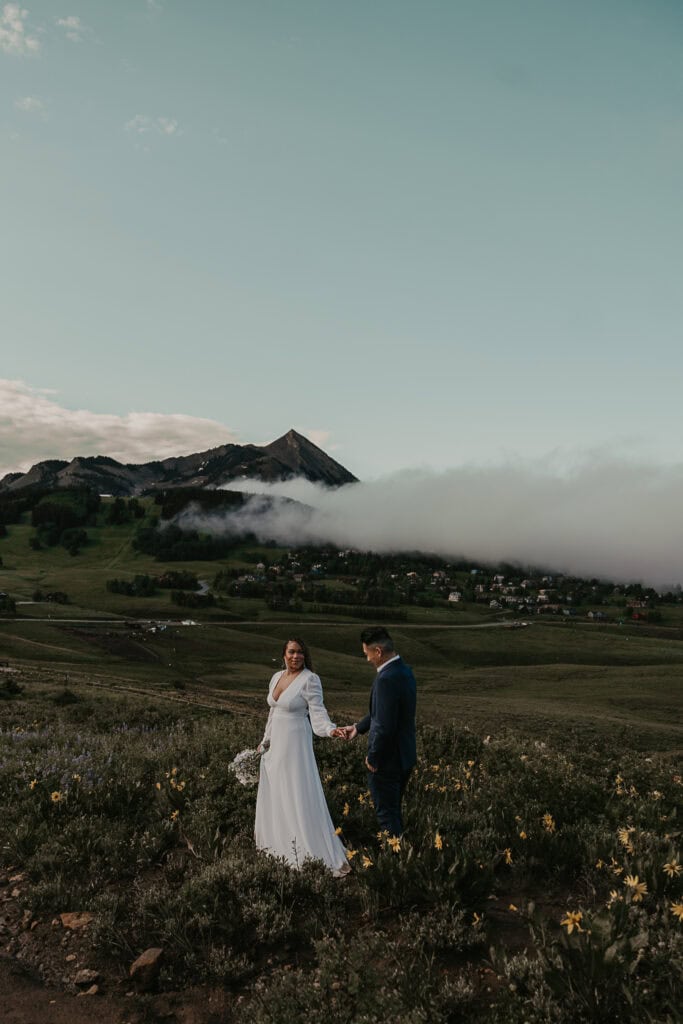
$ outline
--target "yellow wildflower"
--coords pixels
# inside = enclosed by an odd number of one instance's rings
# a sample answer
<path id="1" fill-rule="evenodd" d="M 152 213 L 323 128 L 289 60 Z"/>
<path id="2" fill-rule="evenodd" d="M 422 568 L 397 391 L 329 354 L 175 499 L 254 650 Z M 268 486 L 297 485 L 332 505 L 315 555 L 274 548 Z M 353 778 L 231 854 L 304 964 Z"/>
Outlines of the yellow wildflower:
<path id="1" fill-rule="evenodd" d="M 343 816 L 348 816 L 349 814 L 350 808 L 348 802 L 344 803 L 344 807 L 342 812 Z"/>
<path id="2" fill-rule="evenodd" d="M 654 801 L 658 801 L 662 799 L 663 798 L 663 794 L 661 792 L 657 790 L 653 790 L 651 794 L 651 796 Z"/>
<path id="3" fill-rule="evenodd" d="M 389 835 L 388 831 L 386 830 L 382 830 L 377 833 L 377 839 L 381 841 L 386 840 L 388 839 Z"/>
<path id="4" fill-rule="evenodd" d="M 527 832 L 523 830 L 519 832 L 519 836 L 522 840 L 526 840 L 528 837 Z"/>
<path id="5" fill-rule="evenodd" d="M 475 763 L 475 761 L 473 760 L 468 760 L 467 763 L 468 767 L 470 768 L 474 767 Z"/>
<path id="6" fill-rule="evenodd" d="M 638 875 L 629 875 L 624 878 L 624 885 L 632 890 L 632 898 L 633 902 L 641 902 L 645 894 L 647 894 L 647 886 L 646 882 L 641 882 Z"/>
<path id="7" fill-rule="evenodd" d="M 679 919 L 683 924 L 683 902 L 676 903 L 672 901 L 671 906 L 671 913 Z"/>
<path id="8" fill-rule="evenodd" d="M 171 769 L 171 774 L 172 776 L 176 776 L 178 772 L 178 769 L 175 767 Z"/>
<path id="9" fill-rule="evenodd" d="M 611 859 L 610 867 L 613 873 L 617 876 L 623 873 L 624 868 L 618 864 L 618 863 L 613 856 Z"/>
<path id="10" fill-rule="evenodd" d="M 179 817 L 179 813 L 178 809 L 176 809 L 171 813 L 170 818 L 171 821 L 175 821 Z"/>
<path id="11" fill-rule="evenodd" d="M 438 830 L 435 835 L 434 841 L 434 845 L 435 849 L 439 851 L 443 849 L 443 841 L 441 836 Z"/>
<path id="12" fill-rule="evenodd" d="M 507 848 L 503 851 L 504 855 L 506 864 L 511 865 L 513 861 L 511 848 Z"/>
<path id="13" fill-rule="evenodd" d="M 340 826 L 335 829 L 335 833 L 336 835 L 340 835 L 342 833 L 342 829 L 341 826 Z"/>
<path id="14" fill-rule="evenodd" d="M 575 928 L 579 932 L 583 932 L 583 928 L 581 926 L 582 916 L 582 912 L 578 911 L 573 912 L 569 910 L 561 922 L 561 926 L 568 928 L 566 933 L 571 934 Z"/>
<path id="15" fill-rule="evenodd" d="M 73 781 L 78 782 L 82 781 L 81 780 L 81 776 L 78 774 L 73 774 L 72 777 Z"/>
<path id="16" fill-rule="evenodd" d="M 670 877 L 679 877 L 683 871 L 683 868 L 676 858 L 675 859 L 663 865 L 663 871 Z"/>
<path id="17" fill-rule="evenodd" d="M 373 862 L 372 861 L 367 855 L 363 855 L 362 860 L 362 864 L 365 869 L 366 869 L 373 866 Z"/>
<path id="18" fill-rule="evenodd" d="M 62 800 L 62 795 L 60 791 L 55 791 L 51 793 L 51 801 L 56 804 Z"/>
<path id="19" fill-rule="evenodd" d="M 359 792 L 358 797 L 358 801 L 361 805 L 365 804 L 366 800 L 365 794 Z"/>
<path id="20" fill-rule="evenodd" d="M 633 853 L 633 847 L 630 836 L 635 832 L 635 828 L 631 826 L 628 827 L 622 827 L 617 830 L 619 841 L 626 849 L 629 853 Z"/>
<path id="21" fill-rule="evenodd" d="M 29 789 L 32 791 L 36 788 L 37 784 L 37 779 L 33 779 L 29 784 Z"/>
<path id="22" fill-rule="evenodd" d="M 473 912 L 473 918 L 472 923 L 475 927 L 479 925 L 482 919 L 481 918 L 479 914 L 475 912 Z"/>
<path id="23" fill-rule="evenodd" d="M 518 908 L 517 907 L 514 903 L 510 903 L 508 909 L 512 912 L 517 912 Z"/>
<path id="24" fill-rule="evenodd" d="M 616 902 L 623 902 L 623 896 L 619 894 L 617 890 L 611 890 L 609 895 L 610 897 L 607 903 L 607 906 L 610 907 Z"/>
<path id="25" fill-rule="evenodd" d="M 600 870 L 605 866 L 605 862 L 600 857 L 596 862 L 595 867 L 599 870 Z"/>
<path id="26" fill-rule="evenodd" d="M 346 852 L 347 859 L 350 861 L 357 855 L 358 851 L 352 849 L 348 849 Z"/>
<path id="27" fill-rule="evenodd" d="M 543 825 L 546 831 L 551 834 L 556 831 L 556 824 L 552 815 L 547 811 L 543 816 Z"/>
<path id="28" fill-rule="evenodd" d="M 456 792 L 461 790 L 462 788 L 462 784 L 460 780 L 456 780 L 454 784 L 454 789 Z"/>
<path id="29" fill-rule="evenodd" d="M 394 836 L 390 836 L 387 841 L 389 846 L 392 848 L 393 852 L 398 853 L 401 849 L 401 842 L 399 837 Z"/>
<path id="30" fill-rule="evenodd" d="M 176 787 L 178 791 L 183 791 L 186 785 L 185 781 L 182 781 L 178 783 Z"/>
<path id="31" fill-rule="evenodd" d="M 155 784 L 155 788 L 158 790 L 161 790 L 161 784 L 160 782 L 156 782 Z"/>

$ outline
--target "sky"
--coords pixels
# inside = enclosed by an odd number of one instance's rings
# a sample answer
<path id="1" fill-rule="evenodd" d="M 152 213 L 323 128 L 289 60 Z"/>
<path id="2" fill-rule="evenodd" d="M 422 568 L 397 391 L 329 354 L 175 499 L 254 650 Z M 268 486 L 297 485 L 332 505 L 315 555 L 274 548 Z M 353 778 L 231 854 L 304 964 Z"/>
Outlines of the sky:
<path id="1" fill-rule="evenodd" d="M 365 481 L 414 470 L 434 474 L 529 463 L 568 473 L 578 464 L 677 467 L 681 461 L 682 310 L 683 8 L 677 0 L 372 0 L 116 0 L 27 0 L 26 5 L 0 2 L 0 185 L 4 202 L 0 246 L 0 471 L 25 468 L 39 459 L 100 453 L 135 462 L 229 442 L 267 444 L 294 426 Z"/>

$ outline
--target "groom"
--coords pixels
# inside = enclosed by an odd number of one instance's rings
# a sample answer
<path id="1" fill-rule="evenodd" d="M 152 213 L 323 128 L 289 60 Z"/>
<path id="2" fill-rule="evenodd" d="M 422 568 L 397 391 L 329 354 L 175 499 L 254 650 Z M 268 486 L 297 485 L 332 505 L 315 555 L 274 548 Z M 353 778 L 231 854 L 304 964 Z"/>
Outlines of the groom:
<path id="1" fill-rule="evenodd" d="M 380 827 L 391 836 L 400 837 L 403 832 L 401 805 L 404 791 L 411 771 L 416 762 L 415 716 L 416 704 L 416 683 L 412 670 L 395 651 L 393 641 L 384 627 L 370 627 L 361 633 L 362 648 L 367 661 L 377 669 L 371 692 L 369 714 L 353 725 L 345 727 L 346 739 L 353 739 L 358 734 L 369 733 L 366 761 L 368 772 L 368 783 Z"/>

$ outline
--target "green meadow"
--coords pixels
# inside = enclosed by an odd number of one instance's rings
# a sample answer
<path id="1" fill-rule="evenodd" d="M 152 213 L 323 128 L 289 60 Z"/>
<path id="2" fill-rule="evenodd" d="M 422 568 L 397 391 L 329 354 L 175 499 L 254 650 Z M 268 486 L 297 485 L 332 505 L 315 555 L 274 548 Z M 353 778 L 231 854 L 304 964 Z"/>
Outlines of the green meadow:
<path id="1" fill-rule="evenodd" d="M 397 847 L 378 834 L 363 772 L 363 743 L 316 741 L 316 753 L 331 813 L 348 849 L 353 874 L 341 884 L 312 863 L 299 872 L 253 852 L 254 788 L 240 786 L 229 768 L 235 753 L 258 742 L 265 722 L 267 680 L 280 663 L 282 642 L 294 634 L 309 642 L 333 719 L 345 724 L 365 713 L 372 675 L 360 652 L 361 619 L 270 611 L 261 599 L 229 597 L 210 609 L 180 610 L 161 589 L 150 599 L 108 593 L 106 580 L 184 569 L 209 582 L 220 568 L 245 568 L 278 552 L 245 544 L 221 562 L 160 563 L 133 550 L 134 525 L 89 527 L 89 541 L 75 557 L 61 548 L 31 549 L 31 526 L 12 524 L 1 542 L 1 587 L 17 601 L 17 616 L 0 619 L 0 741 L 0 867 L 28 878 L 17 913 L 31 912 L 38 925 L 69 909 L 93 913 L 87 941 L 112 993 L 125 987 L 129 962 L 150 945 L 165 950 L 158 994 L 136 1004 L 140 1019 L 157 1020 L 154 1000 L 169 992 L 222 990 L 226 1021 L 436 1022 L 483 1024 L 678 1021 L 683 973 L 683 864 L 680 818 L 683 783 L 683 641 L 674 609 L 659 627 L 534 616 L 518 628 L 486 607 L 412 607 L 392 628 L 398 650 L 414 666 L 419 688 L 419 762 L 406 797 L 407 834 Z M 35 590 L 67 592 L 69 604 L 29 603 Z M 31 962 L 31 939 L 7 950 Z M 33 966 L 49 974 L 49 954 L 42 945 Z"/>

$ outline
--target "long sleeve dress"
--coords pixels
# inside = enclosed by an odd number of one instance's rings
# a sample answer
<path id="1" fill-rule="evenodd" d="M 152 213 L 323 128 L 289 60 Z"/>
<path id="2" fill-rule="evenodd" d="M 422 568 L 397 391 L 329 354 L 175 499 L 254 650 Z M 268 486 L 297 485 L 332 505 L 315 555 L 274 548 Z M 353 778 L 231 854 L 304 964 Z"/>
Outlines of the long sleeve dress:
<path id="1" fill-rule="evenodd" d="M 349 868 L 345 848 L 336 834 L 325 799 L 313 750 L 312 730 L 319 736 L 330 736 L 335 727 L 325 708 L 320 677 L 305 668 L 296 679 L 275 700 L 273 692 L 282 672 L 275 673 L 270 681 L 267 701 L 270 709 L 262 744 L 270 744 L 261 758 L 255 821 L 255 838 L 257 848 L 287 860 L 293 867 L 299 867 L 307 857 L 321 860 L 337 875 L 345 874 Z"/>

